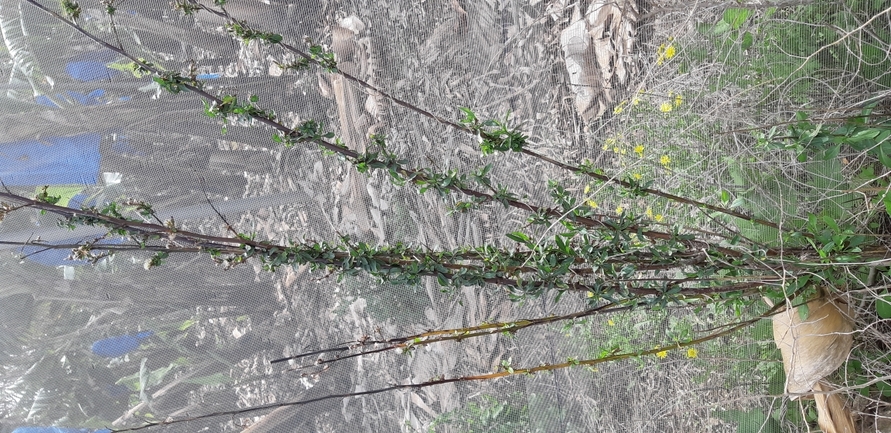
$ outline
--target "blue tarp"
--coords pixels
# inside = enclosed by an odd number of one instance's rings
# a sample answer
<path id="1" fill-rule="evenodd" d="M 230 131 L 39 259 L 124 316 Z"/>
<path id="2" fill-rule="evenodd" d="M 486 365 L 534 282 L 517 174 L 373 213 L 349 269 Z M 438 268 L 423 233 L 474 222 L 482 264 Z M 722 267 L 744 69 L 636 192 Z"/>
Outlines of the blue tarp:
<path id="1" fill-rule="evenodd" d="M 113 358 L 122 356 L 138 348 L 144 340 L 153 335 L 153 331 L 144 331 L 133 335 L 124 335 L 111 337 L 99 340 L 94 342 L 91 347 L 91 351 L 95 354 L 104 357 Z"/>
<path id="2" fill-rule="evenodd" d="M 100 167 L 100 148 L 101 134 L 84 134 L 71 137 L 50 137 L 37 140 L 30 140 L 0 144 L 0 180 L 8 186 L 78 185 L 93 185 L 98 182 Z"/>
<path id="3" fill-rule="evenodd" d="M 83 82 L 87 82 L 103 80 L 109 80 L 113 77 L 123 75 L 122 71 L 109 68 L 105 65 L 115 60 L 121 56 L 117 53 L 109 49 L 100 50 L 82 53 L 71 57 L 66 65 L 66 71 L 68 75 L 77 80 Z"/>

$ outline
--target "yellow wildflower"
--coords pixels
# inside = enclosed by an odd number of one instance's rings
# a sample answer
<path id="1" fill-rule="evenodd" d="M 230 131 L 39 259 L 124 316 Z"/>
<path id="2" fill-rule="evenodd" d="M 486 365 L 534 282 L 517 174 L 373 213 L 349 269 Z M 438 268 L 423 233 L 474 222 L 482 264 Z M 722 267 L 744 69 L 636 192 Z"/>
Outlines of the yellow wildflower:
<path id="1" fill-rule="evenodd" d="M 618 214 L 616 215 L 620 215 L 624 212 L 624 208 L 622 206 L 618 206 L 615 210 L 615 212 Z"/>
<path id="2" fill-rule="evenodd" d="M 638 180 L 642 179 L 642 175 L 639 173 L 633 173 L 632 175 L 633 179 Z"/>
<path id="3" fill-rule="evenodd" d="M 614 114 L 619 114 L 623 112 L 625 107 L 626 106 L 628 101 L 626 100 L 624 100 L 614 108 Z"/>
<path id="4" fill-rule="evenodd" d="M 598 204 L 596 201 L 592 200 L 587 200 L 586 204 L 593 209 L 594 209 L 598 208 Z"/>
<path id="5" fill-rule="evenodd" d="M 608 319 L 608 323 L 607 321 L 608 326 L 615 326 L 615 322 L 612 319 Z"/>
<path id="6" fill-rule="evenodd" d="M 698 353 L 697 349 L 693 348 L 689 348 L 687 351 L 687 357 L 692 359 L 698 357 Z"/>
<path id="7" fill-rule="evenodd" d="M 667 168 L 668 166 L 671 162 L 671 158 L 667 155 L 662 155 L 659 160 L 660 164 Z"/>
<path id="8" fill-rule="evenodd" d="M 657 214 L 653 217 L 656 222 L 662 222 L 664 218 L 662 214 Z"/>
<path id="9" fill-rule="evenodd" d="M 640 98 L 636 97 L 634 97 L 631 102 L 633 106 L 637 106 L 641 102 Z"/>
<path id="10" fill-rule="evenodd" d="M 635 146 L 633 150 L 638 156 L 642 158 L 643 157 L 644 147 L 645 146 L 638 144 L 640 145 Z"/>
<path id="11" fill-rule="evenodd" d="M 681 94 L 677 94 L 674 98 L 674 106 L 679 108 L 683 101 L 683 98 Z"/>
<path id="12" fill-rule="evenodd" d="M 658 47 L 657 52 L 657 65 L 662 66 L 666 60 L 670 60 L 672 58 L 676 55 L 676 50 L 675 46 L 671 43 L 667 45 L 664 43 Z M 673 39 L 669 38 L 669 42 Z"/>
<path id="13" fill-rule="evenodd" d="M 675 46 L 672 44 L 665 49 L 664 56 L 666 60 L 672 59 L 676 54 L 676 50 Z"/>
<path id="14" fill-rule="evenodd" d="M 659 108 L 661 112 L 666 113 L 671 112 L 674 107 L 671 102 L 665 102 L 661 104 Z"/>
<path id="15" fill-rule="evenodd" d="M 656 353 L 656 356 L 661 359 L 663 359 L 667 357 L 667 352 L 668 351 L 664 350 Z"/>
<path id="16" fill-rule="evenodd" d="M 590 193 L 591 189 L 590 183 L 589 185 L 586 185 L 584 189 L 584 194 L 586 194 Z"/>
<path id="17" fill-rule="evenodd" d="M 653 218 L 653 213 L 651 207 L 647 207 L 645 213 L 646 216 L 650 218 Z"/>

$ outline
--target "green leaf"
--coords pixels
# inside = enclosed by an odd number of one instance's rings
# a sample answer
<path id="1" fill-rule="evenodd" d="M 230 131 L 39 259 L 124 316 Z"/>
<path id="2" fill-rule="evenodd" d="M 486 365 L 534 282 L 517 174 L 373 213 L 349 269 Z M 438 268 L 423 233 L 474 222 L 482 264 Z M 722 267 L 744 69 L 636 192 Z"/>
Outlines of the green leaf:
<path id="1" fill-rule="evenodd" d="M 189 328 L 194 325 L 196 321 L 192 319 L 187 319 L 189 320 L 186 320 L 180 325 L 178 329 L 181 331 L 183 331 Z"/>
<path id="2" fill-rule="evenodd" d="M 801 321 L 803 322 L 807 320 L 809 313 L 809 308 L 807 304 L 803 304 L 799 306 L 798 305 L 797 310 L 798 314 Z"/>
<path id="3" fill-rule="evenodd" d="M 864 129 L 859 131 L 849 138 L 850 140 L 855 142 L 875 139 L 882 131 L 877 128 L 870 128 Z"/>
<path id="4" fill-rule="evenodd" d="M 728 32 L 732 26 L 724 20 L 720 20 L 712 29 L 712 33 L 716 35 L 719 35 Z"/>
<path id="5" fill-rule="evenodd" d="M 774 395 L 780 395 L 785 393 L 785 386 L 786 378 L 784 370 L 781 368 L 777 368 L 768 380 L 768 393 Z"/>
<path id="6" fill-rule="evenodd" d="M 735 30 L 740 28 L 746 21 L 752 13 L 752 11 L 747 9 L 741 8 L 730 8 L 725 11 L 721 20 L 727 23 Z"/>
<path id="7" fill-rule="evenodd" d="M 875 383 L 875 385 L 876 389 L 880 391 L 883 397 L 887 397 L 891 396 L 891 384 L 888 383 L 884 381 L 883 381 Z"/>
<path id="8" fill-rule="evenodd" d="M 741 47 L 744 51 L 745 50 L 749 49 L 753 44 L 754 43 L 753 39 L 753 35 L 748 31 L 743 34 L 741 42 Z"/>
<path id="9" fill-rule="evenodd" d="M 840 229 L 835 220 L 828 215 L 823 215 L 822 219 L 825 224 L 835 233 L 839 233 Z"/>
<path id="10" fill-rule="evenodd" d="M 886 208 L 886 212 L 890 215 L 891 215 L 891 194 L 887 193 L 883 196 L 882 200 Z"/>
<path id="11" fill-rule="evenodd" d="M 513 233 L 508 233 L 506 236 L 510 239 L 520 243 L 527 243 L 531 240 L 530 239 L 527 235 L 521 232 L 511 232 Z"/>
<path id="12" fill-rule="evenodd" d="M 883 319 L 887 319 L 891 318 L 891 295 L 885 294 L 876 299 L 876 312 L 879 317 Z"/>
<path id="13" fill-rule="evenodd" d="M 877 153 L 880 161 L 884 166 L 891 168 L 891 156 L 890 156 L 884 151 L 885 150 L 880 148 Z"/>
<path id="14" fill-rule="evenodd" d="M 823 154 L 823 160 L 826 161 L 836 158 L 840 151 L 841 146 L 840 144 L 838 145 L 832 146 L 826 149 Z"/>

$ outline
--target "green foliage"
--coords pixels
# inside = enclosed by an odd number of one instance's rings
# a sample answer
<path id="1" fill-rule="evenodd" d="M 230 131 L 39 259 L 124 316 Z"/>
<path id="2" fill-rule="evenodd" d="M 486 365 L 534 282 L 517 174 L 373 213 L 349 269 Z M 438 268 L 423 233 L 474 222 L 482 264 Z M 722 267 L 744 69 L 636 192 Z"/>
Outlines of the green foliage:
<path id="1" fill-rule="evenodd" d="M 509 151 L 518 152 L 522 151 L 528 137 L 516 129 L 512 129 L 507 126 L 510 114 L 509 112 L 503 121 L 492 119 L 480 121 L 472 110 L 464 107 L 459 107 L 459 110 L 466 116 L 459 121 L 465 125 L 474 133 L 480 137 L 480 147 L 483 155 L 488 155 L 496 152 L 505 152 Z"/>
<path id="2" fill-rule="evenodd" d="M 45 203 L 52 204 L 56 204 L 61 200 L 61 196 L 55 196 L 49 195 L 48 190 L 49 186 L 43 186 L 40 192 L 35 196 L 35 200 Z"/>
<path id="3" fill-rule="evenodd" d="M 321 45 L 313 44 L 310 42 L 309 49 L 305 56 L 298 59 L 288 64 L 284 64 L 276 62 L 277 65 L 284 70 L 302 71 L 308 69 L 310 65 L 314 63 L 322 67 L 326 72 L 333 73 L 338 72 L 336 60 L 333 51 L 326 51 Z"/>
<path id="4" fill-rule="evenodd" d="M 167 72 L 153 78 L 154 81 L 163 89 L 171 93 L 176 94 L 184 91 L 188 91 L 189 87 L 202 88 L 203 84 L 194 77 L 185 77 L 178 73 L 171 72 Z"/>
<path id="5" fill-rule="evenodd" d="M 858 391 L 860 395 L 874 399 L 885 398 L 891 398 L 891 382 L 886 380 L 874 381 L 875 377 L 875 372 L 869 371 L 866 366 L 880 366 L 884 367 L 891 363 L 891 355 L 878 350 L 858 350 L 853 354 L 851 359 L 845 364 L 845 378 L 847 382 L 858 387 Z M 865 385 L 869 382 L 874 382 L 869 385 Z"/>
<path id="6" fill-rule="evenodd" d="M 860 26 L 865 18 L 877 12 L 868 1 L 858 1 L 849 8 L 838 7 L 837 2 L 817 1 L 800 7 L 783 9 L 769 8 L 761 12 L 743 8 L 728 8 L 715 24 L 699 24 L 698 29 L 709 43 L 693 44 L 685 49 L 680 64 L 680 72 L 686 72 L 698 64 L 718 62 L 725 72 L 711 80 L 710 87 L 713 92 L 731 85 L 745 89 L 756 88 L 762 92 L 762 101 L 768 104 L 782 96 L 797 102 L 806 102 L 814 85 L 824 79 L 836 79 L 831 70 L 855 71 L 862 81 L 876 83 L 886 87 L 891 86 L 891 60 L 887 55 L 887 48 L 891 42 L 891 34 L 887 28 L 875 23 L 867 27 L 870 38 L 843 38 L 847 33 Z"/>
<path id="7" fill-rule="evenodd" d="M 878 316 L 882 319 L 891 319 L 891 296 L 885 290 L 880 297 L 876 300 L 876 304 L 875 309 Z"/>
<path id="8" fill-rule="evenodd" d="M 61 0 L 61 5 L 64 15 L 73 20 L 77 20 L 79 17 L 81 12 L 81 8 L 77 2 L 70 0 Z"/>
<path id="9" fill-rule="evenodd" d="M 810 121 L 804 112 L 783 131 L 778 127 L 756 132 L 756 156 L 725 159 L 731 184 L 707 195 L 746 212 L 733 215 L 684 197 L 662 194 L 659 198 L 698 209 L 710 209 L 725 232 L 715 233 L 713 228 L 658 225 L 627 209 L 604 215 L 596 212 L 596 203 L 580 196 L 579 186 L 548 180 L 553 209 L 531 204 L 492 177 L 493 164 L 466 171 L 437 167 L 408 168 L 409 159 L 394 152 L 383 135 L 373 136 L 364 153 L 354 152 L 315 120 L 307 120 L 294 129 L 282 125 L 274 112 L 261 107 L 256 94 L 241 102 L 235 94 L 215 98 L 203 93 L 205 114 L 228 125 L 230 121 L 256 121 L 277 130 L 271 140 L 287 147 L 311 141 L 354 165 L 361 174 L 383 169 L 395 185 L 413 184 L 421 193 L 431 191 L 445 197 L 457 192 L 464 195 L 453 209 L 462 213 L 492 202 L 527 211 L 529 225 L 504 235 L 517 244 L 513 249 L 490 244 L 433 251 L 399 242 L 378 246 L 341 237 L 337 242 L 292 242 L 282 246 L 241 232 L 228 240 L 180 230 L 173 221 L 150 227 L 144 220 L 155 216 L 150 204 L 134 201 L 74 211 L 62 223 L 69 227 L 79 224 L 105 226 L 109 235 L 127 236 L 138 246 L 155 252 L 145 263 L 146 269 L 162 265 L 172 252 L 200 250 L 227 268 L 256 258 L 267 272 L 298 264 L 344 276 L 369 276 L 381 286 L 353 288 L 349 296 L 369 298 L 369 312 L 383 318 L 385 307 L 420 312 L 421 278 L 433 277 L 444 287 L 495 285 L 508 291 L 512 299 L 523 300 L 549 293 L 579 292 L 593 309 L 607 302 L 623 307 L 648 307 L 647 314 L 667 311 L 668 305 L 719 305 L 737 316 L 752 314 L 753 300 L 765 295 L 776 300 L 807 298 L 819 284 L 847 286 L 870 240 L 849 220 L 854 204 L 849 186 L 837 157 L 847 149 L 867 153 L 891 169 L 891 124 L 871 118 L 872 104 L 858 116 L 832 127 Z M 836 28 L 849 29 L 845 11 L 821 16 L 819 4 L 763 12 L 742 8 L 728 8 L 717 22 L 699 27 L 707 42 L 687 47 L 682 69 L 695 62 L 718 61 L 728 72 L 708 83 L 714 91 L 731 86 L 760 89 L 766 103 L 780 96 L 808 102 L 813 82 L 824 78 L 829 66 L 860 64 L 851 57 L 847 40 L 842 42 Z M 463 408 L 437 417 L 432 426 L 448 424 L 462 431 L 520 431 L 530 424 L 527 409 L 485 396 L 482 403 L 470 402 Z M 480 120 L 470 108 L 459 108 L 464 117 L 454 127 L 477 137 L 483 155 L 511 151 L 534 155 L 526 146 L 529 137 L 509 123 L 510 112 L 502 119 Z M 633 202 L 661 192 L 650 189 L 654 182 L 626 173 L 612 178 L 587 161 L 568 171 L 596 178 L 613 195 Z M 738 431 L 779 431 L 786 414 L 753 409 L 720 411 L 715 416 L 738 423 Z M 633 329 L 594 349 L 595 359 L 607 359 L 621 349 L 644 351 L 653 349 L 640 329 Z M 864 43 L 862 57 L 878 65 L 857 69 L 865 79 L 884 80 L 887 59 L 876 48 L 887 47 L 887 33 L 876 29 L 875 41 Z M 302 71 L 314 63 L 329 72 L 338 72 L 333 52 L 311 43 L 307 54 L 282 68 Z M 144 363 L 139 372 L 125 378 L 131 388 L 141 392 L 162 382 L 176 365 L 149 370 Z M 230 21 L 226 29 L 239 39 L 285 46 L 282 35 L 250 29 L 244 22 Z M 190 74 L 163 73 L 153 79 L 171 94 L 202 87 L 191 68 Z M 782 372 L 773 349 L 761 348 L 757 370 L 774 388 Z M 779 164 L 770 169 L 754 163 L 778 154 L 799 162 L 797 189 Z M 696 330 L 689 321 L 672 321 L 664 337 L 674 343 L 694 339 Z M 672 153 L 654 165 L 656 169 L 684 170 L 693 165 Z M 74 250 L 74 256 L 96 259 L 101 246 L 94 240 Z M 880 317 L 891 317 L 891 301 L 885 293 L 874 306 Z M 200 384 L 224 384 L 226 376 L 212 375 L 193 379 Z M 891 385 L 881 381 L 869 390 L 884 397 L 891 395 Z M 59 202 L 44 189 L 36 199 L 47 206 Z M 511 374 L 524 369 L 507 358 L 500 367 Z M 80 7 L 65 0 L 62 7 L 75 19 Z M 783 229 L 739 217 L 749 215 L 782 225 Z M 203 7 L 189 1 L 178 4 L 188 14 Z M 684 97 L 677 95 L 663 112 L 679 108 Z M 866 377 L 860 365 L 850 364 L 852 375 Z M 765 279 L 783 269 L 783 283 Z M 753 330 L 764 340 L 765 320 Z M 677 129 L 692 129 L 693 124 L 681 119 Z M 584 359 L 568 358 L 571 365 L 584 365 Z M 409 285 L 410 291 L 388 290 L 395 286 Z M 185 331 L 196 323 L 187 321 L 178 326 Z M 709 135 L 701 131 L 688 136 L 700 139 Z M 852 5 L 854 14 L 867 3 Z M 144 218 L 128 218 L 130 210 Z M 891 212 L 891 197 L 883 199 Z M 807 308 L 798 309 L 804 319 Z"/>
<path id="10" fill-rule="evenodd" d="M 288 149 L 296 144 L 309 141 L 316 142 L 320 142 L 329 139 L 334 138 L 334 133 L 329 131 L 325 133 L 323 124 L 314 120 L 307 120 L 301 124 L 289 134 L 281 134 L 277 132 L 272 135 L 272 140 L 283 145 Z"/>
<path id="11" fill-rule="evenodd" d="M 257 31 L 251 28 L 243 21 L 236 21 L 234 22 L 229 22 L 226 27 L 228 32 L 243 40 L 246 44 L 253 40 L 257 40 L 269 44 L 277 44 L 283 41 L 283 37 L 276 33 Z"/>
<path id="12" fill-rule="evenodd" d="M 506 402 L 499 401 L 494 397 L 484 394 L 480 403 L 470 401 L 461 408 L 438 416 L 431 424 L 428 432 L 435 432 L 438 425 L 448 426 L 458 431 L 470 433 L 511 433 L 519 431 L 524 431 L 528 428 L 529 416 L 527 406 L 517 407 Z"/>
<path id="13" fill-rule="evenodd" d="M 753 433 L 757 432 L 764 433 L 782 433 L 781 423 L 772 416 L 768 416 L 762 409 L 756 409 L 746 410 L 721 410 L 715 411 L 714 415 L 718 418 L 738 424 L 737 425 L 737 433 Z"/>

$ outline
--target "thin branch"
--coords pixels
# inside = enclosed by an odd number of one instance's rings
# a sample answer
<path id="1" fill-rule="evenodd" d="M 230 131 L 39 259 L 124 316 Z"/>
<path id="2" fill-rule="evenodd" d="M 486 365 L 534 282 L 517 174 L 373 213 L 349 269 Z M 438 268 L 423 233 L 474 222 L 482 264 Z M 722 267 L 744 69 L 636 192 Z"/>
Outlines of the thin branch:
<path id="1" fill-rule="evenodd" d="M 111 430 L 115 432 L 136 431 L 157 426 L 164 426 L 189 422 L 221 416 L 233 416 L 258 411 L 283 407 L 298 406 L 328 400 L 379 394 L 391 391 L 417 389 L 452 383 L 492 380 L 511 376 L 524 375 L 531 375 L 579 366 L 592 367 L 599 364 L 649 355 L 654 355 L 661 352 L 697 345 L 735 332 L 772 315 L 785 308 L 785 304 L 781 303 L 776 305 L 757 317 L 741 322 L 722 331 L 703 337 L 675 343 L 648 350 L 613 354 L 600 358 L 577 360 L 570 360 L 564 363 L 548 364 L 525 368 L 510 368 L 506 370 L 485 374 L 447 378 L 436 378 L 420 383 L 398 384 L 383 388 L 351 393 L 334 394 L 311 399 L 261 405 L 234 410 L 214 412 L 202 415 L 177 419 L 169 418 L 165 420 L 147 423 L 141 426 L 123 429 Z"/>

